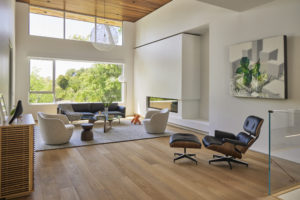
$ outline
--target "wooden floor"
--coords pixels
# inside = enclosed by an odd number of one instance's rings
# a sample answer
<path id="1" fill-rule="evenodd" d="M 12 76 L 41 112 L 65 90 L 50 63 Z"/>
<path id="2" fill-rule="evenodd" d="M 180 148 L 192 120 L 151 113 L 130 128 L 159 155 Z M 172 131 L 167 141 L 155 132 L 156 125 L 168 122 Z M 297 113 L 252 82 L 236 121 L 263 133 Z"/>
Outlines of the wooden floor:
<path id="1" fill-rule="evenodd" d="M 35 155 L 35 192 L 30 196 L 18 199 L 51 200 L 104 200 L 108 199 L 141 200 L 145 199 L 166 200 L 185 200 L 220 199 L 222 200 L 259 199 L 267 196 L 267 167 L 268 161 L 266 156 L 249 150 L 243 159 L 249 163 L 249 167 L 241 166 L 233 164 L 233 170 L 230 170 L 226 163 L 209 165 L 207 160 L 211 159 L 213 152 L 203 148 L 199 150 L 190 150 L 189 152 L 197 154 L 198 166 L 188 160 L 183 160 L 173 163 L 173 152 L 182 152 L 182 149 L 169 148 L 169 137 L 162 137 L 162 138 L 98 145 L 38 152 Z M 170 127 L 177 132 L 189 132 Z M 202 135 L 198 134 L 201 140 Z M 280 185 L 280 179 L 277 184 Z"/>

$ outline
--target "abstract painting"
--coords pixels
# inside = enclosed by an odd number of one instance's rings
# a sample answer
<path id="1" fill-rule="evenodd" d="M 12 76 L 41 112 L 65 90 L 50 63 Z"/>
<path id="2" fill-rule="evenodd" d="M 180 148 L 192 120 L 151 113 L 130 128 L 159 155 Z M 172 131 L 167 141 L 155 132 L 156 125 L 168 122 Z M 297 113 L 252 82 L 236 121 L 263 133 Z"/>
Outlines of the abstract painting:
<path id="1" fill-rule="evenodd" d="M 286 36 L 278 36 L 238 44 L 230 46 L 229 51 L 229 59 L 232 70 L 231 89 L 232 96 L 243 97 L 262 98 L 283 99 L 287 99 L 287 66 L 286 43 Z"/>

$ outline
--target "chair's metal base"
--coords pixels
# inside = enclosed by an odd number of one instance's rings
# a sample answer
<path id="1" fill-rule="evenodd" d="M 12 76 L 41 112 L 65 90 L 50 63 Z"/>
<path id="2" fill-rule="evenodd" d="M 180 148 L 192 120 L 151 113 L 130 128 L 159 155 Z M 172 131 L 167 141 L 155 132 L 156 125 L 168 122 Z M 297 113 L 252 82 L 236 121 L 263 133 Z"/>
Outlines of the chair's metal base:
<path id="1" fill-rule="evenodd" d="M 186 152 L 186 148 L 184 148 L 184 153 L 174 153 L 174 156 L 178 156 L 174 158 L 173 161 L 175 164 L 175 161 L 183 158 L 187 158 L 193 161 L 197 164 L 197 160 L 193 158 L 192 157 L 192 156 L 196 157 L 196 154 L 187 154 Z"/>
<path id="2" fill-rule="evenodd" d="M 209 164 L 211 164 L 213 162 L 222 162 L 224 161 L 228 162 L 230 169 L 232 169 L 231 161 L 233 163 L 236 163 L 244 165 L 248 167 L 248 163 L 241 161 L 237 160 L 234 158 L 230 156 L 229 158 L 229 156 L 225 156 L 213 155 L 213 158 L 217 158 L 215 159 L 209 160 Z"/>

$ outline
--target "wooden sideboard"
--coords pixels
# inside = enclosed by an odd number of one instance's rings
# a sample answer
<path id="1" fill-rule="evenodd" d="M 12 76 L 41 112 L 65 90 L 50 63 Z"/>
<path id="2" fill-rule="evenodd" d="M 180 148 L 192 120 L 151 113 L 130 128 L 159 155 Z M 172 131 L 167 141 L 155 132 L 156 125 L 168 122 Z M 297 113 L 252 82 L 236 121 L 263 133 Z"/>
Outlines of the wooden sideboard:
<path id="1" fill-rule="evenodd" d="M 25 114 L 20 118 L 16 119 L 11 125 L 7 122 L 0 124 L 0 181 L 0 198 L 6 198 L 6 199 L 18 197 L 28 195 L 33 192 L 34 180 L 34 128 L 35 122 L 31 114 Z"/>

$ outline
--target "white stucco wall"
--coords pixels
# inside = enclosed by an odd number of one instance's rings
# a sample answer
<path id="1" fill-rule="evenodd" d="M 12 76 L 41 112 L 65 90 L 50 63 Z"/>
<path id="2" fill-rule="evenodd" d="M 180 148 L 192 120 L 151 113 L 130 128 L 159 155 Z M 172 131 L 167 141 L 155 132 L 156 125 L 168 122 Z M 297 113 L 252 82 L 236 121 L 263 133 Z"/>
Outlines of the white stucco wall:
<path id="1" fill-rule="evenodd" d="M 9 73 L 9 47 L 10 45 L 13 49 L 13 53 L 14 55 L 15 41 L 15 29 L 14 25 L 15 15 L 15 2 L 10 0 L 1 0 L 0 3 L 0 91 L 4 96 L 5 101 L 7 108 L 9 104 L 9 95 L 13 95 L 14 94 L 9 94 L 9 84 L 10 80 Z"/>
<path id="2" fill-rule="evenodd" d="M 210 134 L 213 134 L 215 129 L 219 129 L 231 131 L 237 133 L 242 129 L 243 122 L 248 115 L 257 115 L 265 119 L 261 135 L 258 141 L 254 144 L 252 149 L 263 152 L 267 152 L 268 144 L 268 110 L 275 109 L 300 108 L 300 92 L 299 88 L 300 82 L 299 76 L 300 72 L 300 28 L 299 24 L 300 14 L 300 1 L 296 0 L 283 1 L 278 0 L 254 9 L 223 18 L 210 24 L 210 85 L 210 104 L 209 108 Z M 229 46 L 237 43 L 279 35 L 287 35 L 287 56 L 288 60 L 287 64 L 288 74 L 288 100 L 282 100 L 258 99 L 242 98 L 237 98 L 230 95 L 229 90 L 229 85 L 231 74 L 231 69 L 229 61 Z"/>

